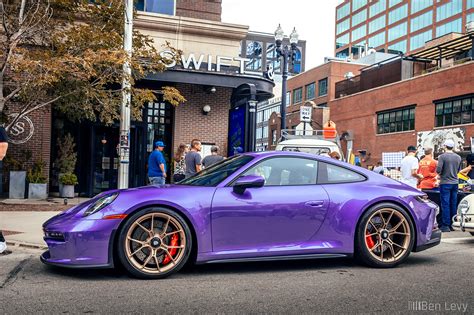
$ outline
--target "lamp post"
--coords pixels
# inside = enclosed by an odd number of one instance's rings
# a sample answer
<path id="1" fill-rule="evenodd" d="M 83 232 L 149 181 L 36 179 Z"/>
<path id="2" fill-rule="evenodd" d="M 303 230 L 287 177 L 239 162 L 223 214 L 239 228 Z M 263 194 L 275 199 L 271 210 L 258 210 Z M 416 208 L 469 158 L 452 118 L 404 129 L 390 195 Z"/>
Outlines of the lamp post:
<path id="1" fill-rule="evenodd" d="M 284 33 L 282 29 L 280 23 L 275 33 L 276 51 L 279 57 L 283 57 L 282 89 L 281 106 L 280 112 L 281 116 L 281 130 L 286 130 L 286 102 L 288 70 L 288 62 L 294 62 L 297 49 L 298 37 L 299 36 L 295 28 L 293 30 L 289 38 L 290 45 L 282 45 L 284 37 Z"/>

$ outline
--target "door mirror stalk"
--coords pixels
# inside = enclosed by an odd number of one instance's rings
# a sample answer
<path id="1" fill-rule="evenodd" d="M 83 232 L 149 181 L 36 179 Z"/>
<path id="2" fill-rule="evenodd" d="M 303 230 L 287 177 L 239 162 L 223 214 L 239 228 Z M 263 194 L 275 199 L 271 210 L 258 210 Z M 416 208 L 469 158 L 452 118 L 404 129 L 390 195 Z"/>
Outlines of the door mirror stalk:
<path id="1" fill-rule="evenodd" d="M 241 194 L 240 195 L 244 193 L 246 189 L 251 188 L 258 188 L 263 187 L 265 183 L 265 179 L 261 176 L 255 175 L 249 175 L 241 177 L 234 183 L 233 188 L 234 193 L 239 194 Z"/>

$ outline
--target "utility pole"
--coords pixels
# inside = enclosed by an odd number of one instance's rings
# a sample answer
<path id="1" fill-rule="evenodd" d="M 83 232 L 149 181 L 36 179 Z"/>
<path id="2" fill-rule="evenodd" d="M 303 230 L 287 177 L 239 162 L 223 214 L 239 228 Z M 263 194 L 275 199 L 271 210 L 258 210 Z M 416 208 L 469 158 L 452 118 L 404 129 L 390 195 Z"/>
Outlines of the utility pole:
<path id="1" fill-rule="evenodd" d="M 130 61 L 132 54 L 133 17 L 133 0 L 125 0 L 124 25 L 124 42 L 123 46 L 125 51 L 127 54 L 127 59 L 123 66 L 124 75 L 122 85 L 122 94 L 123 96 L 121 108 L 120 129 L 119 150 L 120 166 L 119 164 L 118 188 L 121 189 L 128 188 L 129 178 L 129 167 L 130 145 L 130 130 L 131 88 L 130 77 L 131 79 L 131 68 Z"/>

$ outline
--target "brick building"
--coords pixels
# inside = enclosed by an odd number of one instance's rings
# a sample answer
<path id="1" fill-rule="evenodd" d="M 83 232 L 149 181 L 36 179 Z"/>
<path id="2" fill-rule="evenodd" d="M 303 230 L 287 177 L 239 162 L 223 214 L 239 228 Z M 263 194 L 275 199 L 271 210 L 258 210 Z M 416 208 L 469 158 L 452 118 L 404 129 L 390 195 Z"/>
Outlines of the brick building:
<path id="1" fill-rule="evenodd" d="M 170 42 L 172 46 L 183 51 L 182 64 L 171 67 L 165 72 L 150 75 L 139 84 L 156 89 L 166 86 L 175 86 L 188 101 L 175 108 L 158 97 L 157 102 L 145 104 L 142 121 L 132 121 L 130 136 L 130 188 L 146 184 L 146 166 L 149 154 L 153 149 L 153 143 L 159 139 L 166 143 L 165 154 L 169 167 L 173 153 L 180 143 L 189 143 L 195 137 L 204 143 L 204 155 L 208 153 L 211 145 L 218 145 L 225 156 L 229 149 L 237 145 L 247 148 L 249 142 L 248 135 L 249 114 L 248 107 L 251 100 L 262 101 L 272 96 L 273 82 L 264 77 L 264 68 L 258 73 L 247 74 L 245 67 L 249 60 L 240 53 L 241 42 L 248 36 L 248 26 L 221 23 L 221 0 L 171 0 L 153 1 L 141 0 L 136 2 L 138 13 L 134 21 L 134 28 L 152 37 L 156 48 L 162 52 L 165 42 Z M 47 164 L 50 191 L 57 191 L 57 171 L 54 164 L 57 154 L 57 139 L 68 132 L 74 137 L 78 154 L 76 170 L 79 180 L 76 190 L 79 194 L 89 196 L 117 187 L 118 165 L 117 145 L 119 140 L 119 123 L 109 126 L 94 122 L 74 123 L 53 108 L 27 116 L 18 126 L 28 126 L 27 131 L 20 132 L 20 128 L 10 130 L 10 138 L 18 138 L 17 145 L 13 143 L 9 153 L 20 155 L 23 148 L 31 149 L 35 158 L 41 157 Z"/>
<path id="2" fill-rule="evenodd" d="M 409 54 L 423 47 L 425 42 L 452 32 L 462 32 L 467 22 L 474 21 L 474 0 L 445 0 L 441 1 L 427 0 L 377 0 L 373 1 L 363 0 L 345 0 L 336 9 L 335 46 L 335 54 L 339 57 L 348 57 L 360 54 L 360 49 L 365 49 L 365 45 L 378 51 L 385 52 Z"/>
<path id="3" fill-rule="evenodd" d="M 431 147 L 439 153 L 444 139 L 450 138 L 456 141 L 458 151 L 469 150 L 474 132 L 474 80 L 473 42 L 474 32 L 458 36 L 448 35 L 428 45 L 422 50 L 406 58 L 401 57 L 362 70 L 360 76 L 339 82 L 336 87 L 336 98 L 330 102 L 331 120 L 335 121 L 339 132 L 352 131 L 354 138 L 354 152 L 359 152 L 363 166 L 375 165 L 382 157 L 382 153 L 405 151 L 408 145 L 415 145 L 420 148 Z"/>
<path id="4" fill-rule="evenodd" d="M 362 64 L 330 59 L 325 63 L 293 77 L 288 80 L 288 84 L 286 116 L 286 125 L 288 129 L 295 129 L 300 123 L 300 107 L 309 102 L 313 106 L 311 127 L 316 130 L 322 129 L 322 124 L 329 119 L 329 111 L 328 104 L 335 96 L 335 84 L 339 81 L 344 80 L 345 76 L 350 73 L 354 75 L 358 74 L 360 69 L 366 65 Z M 275 112 L 270 117 L 268 124 L 268 149 L 274 149 L 281 133 L 280 127 L 281 123 L 280 115 Z"/>

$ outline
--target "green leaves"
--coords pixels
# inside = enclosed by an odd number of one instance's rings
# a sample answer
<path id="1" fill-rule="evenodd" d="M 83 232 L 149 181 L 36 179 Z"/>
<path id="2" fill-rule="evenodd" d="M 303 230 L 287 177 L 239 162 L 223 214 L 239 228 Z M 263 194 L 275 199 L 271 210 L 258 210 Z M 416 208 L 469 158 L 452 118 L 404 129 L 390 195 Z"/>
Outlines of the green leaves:
<path id="1" fill-rule="evenodd" d="M 155 47 L 152 38 L 135 30 L 133 40 L 133 55 L 130 60 L 123 48 L 124 1 L 98 0 L 92 4 L 88 1 L 76 0 L 34 0 L 28 2 L 24 12 L 25 20 L 23 24 L 19 23 L 19 16 L 21 1 L 8 2 L 5 10 L 0 11 L 0 18 L 5 21 L 0 28 L 0 68 L 0 98 L 0 112 L 4 111 L 5 105 L 15 97 L 23 115 L 51 104 L 64 113 L 71 119 L 78 121 L 85 119 L 111 124 L 120 117 L 120 107 L 122 100 L 122 83 L 124 79 L 123 64 L 128 60 L 132 68 L 131 87 L 132 99 L 132 118 L 141 120 L 141 111 L 145 103 L 155 100 L 157 93 L 162 93 L 165 100 L 176 106 L 186 101 L 175 88 L 168 87 L 159 91 L 143 88 L 136 88 L 135 83 L 150 73 L 165 71 L 162 59 Z M 166 49 L 175 51 L 177 61 L 181 52 L 174 49 L 168 43 Z"/>

